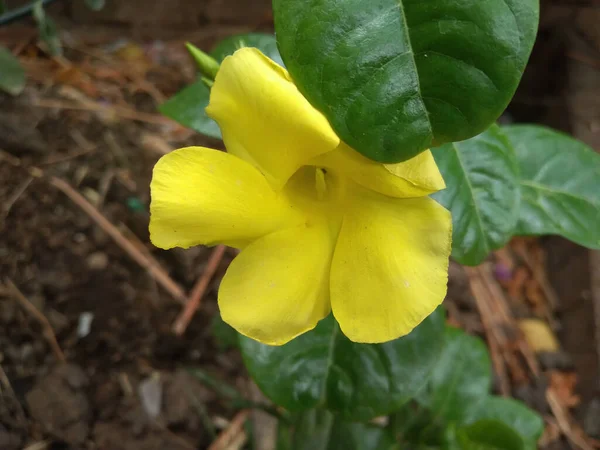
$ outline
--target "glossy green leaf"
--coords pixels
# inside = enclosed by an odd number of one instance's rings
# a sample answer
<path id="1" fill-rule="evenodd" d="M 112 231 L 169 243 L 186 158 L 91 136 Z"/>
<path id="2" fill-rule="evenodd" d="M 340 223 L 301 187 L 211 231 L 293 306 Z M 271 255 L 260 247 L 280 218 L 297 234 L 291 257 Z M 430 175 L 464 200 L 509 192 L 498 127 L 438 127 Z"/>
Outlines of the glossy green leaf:
<path id="1" fill-rule="evenodd" d="M 325 410 L 309 410 L 295 415 L 293 423 L 289 425 L 280 423 L 280 439 L 277 450 L 388 450 L 397 449 L 397 444 L 391 431 L 374 425 L 359 423 L 346 422 L 335 416 L 330 412 Z M 281 433 L 281 428 L 287 428 L 286 433 Z"/>
<path id="2" fill-rule="evenodd" d="M 339 413 L 343 418 L 351 420 L 365 420 L 394 411 L 416 394 L 426 381 L 438 359 L 444 340 L 444 326 L 443 313 L 438 310 L 407 336 L 384 344 L 355 344 L 344 336 L 331 315 L 320 322 L 314 330 L 300 336 L 284 346 L 271 347 L 241 336 L 240 346 L 248 371 L 262 391 L 275 403 L 293 411 L 323 407 Z"/>
<path id="3" fill-rule="evenodd" d="M 466 421 L 471 422 L 485 420 L 492 420 L 499 421 L 509 427 L 520 436 L 524 443 L 527 450 L 534 450 L 537 448 L 536 443 L 541 436 L 544 430 L 544 423 L 541 416 L 520 402 L 513 399 L 493 396 L 489 396 L 477 403 L 475 408 L 470 411 L 470 416 Z"/>
<path id="4" fill-rule="evenodd" d="M 17 58 L 15 58 L 9 50 L 1 46 L 0 47 L 0 90 L 4 91 L 12 95 L 17 95 L 22 92 L 25 86 L 25 72 Z"/>
<path id="5" fill-rule="evenodd" d="M 220 129 L 216 122 L 207 116 L 205 109 L 208 105 L 210 96 L 210 90 L 202 80 L 198 79 L 197 81 L 185 88 L 158 108 L 161 113 L 177 122 L 202 134 L 217 139 L 221 139 Z M 259 48 L 263 53 L 275 61 L 282 64 L 277 48 L 274 35 L 252 33 L 228 37 L 219 43 L 210 54 L 215 59 L 220 62 L 227 56 L 232 54 L 238 49 L 244 46 Z"/>
<path id="6" fill-rule="evenodd" d="M 433 154 L 447 185 L 446 189 L 435 194 L 434 198 L 451 211 L 453 220 L 453 250 L 452 255 L 458 262 L 468 265 L 477 265 L 492 251 L 505 245 L 513 234 L 517 222 L 519 202 L 518 169 L 514 151 L 510 142 L 498 126 L 494 125 L 483 133 L 466 141 L 449 144 L 433 149 Z"/>
<path id="7" fill-rule="evenodd" d="M 495 427 L 511 430 L 517 438 L 510 441 L 519 441 L 522 449 L 531 450 L 536 449 L 536 442 L 543 430 L 543 422 L 540 416 L 518 401 L 490 395 L 491 383 L 491 362 L 486 345 L 478 338 L 468 335 L 464 331 L 449 327 L 446 334 L 446 345 L 425 389 L 418 394 L 417 401 L 421 409 L 417 408 L 420 423 L 424 420 L 431 425 L 416 430 L 413 424 L 408 431 L 413 440 L 434 438 L 439 439 L 439 427 L 447 428 L 449 443 L 449 448 L 463 449 L 467 450 L 471 448 L 494 449 L 498 448 L 510 450 L 515 447 L 508 446 L 490 447 L 495 441 L 483 441 L 479 443 L 480 447 L 467 447 L 455 439 L 465 439 L 474 437 L 482 424 L 496 422 L 501 424 Z M 411 417 L 405 410 L 404 416 Z M 470 430 L 465 436 L 460 434 Z"/>
<path id="8" fill-rule="evenodd" d="M 515 149 L 520 170 L 521 203 L 516 234 L 527 235 L 558 234 L 589 248 L 600 249 L 600 155 L 584 144 L 566 135 L 544 127 L 525 125 L 503 127 Z"/>
<path id="9" fill-rule="evenodd" d="M 159 107 L 161 113 L 183 125 L 212 138 L 221 139 L 220 129 L 216 122 L 206 115 L 205 110 L 209 102 L 210 93 L 209 89 L 203 81 L 199 79 L 185 88 Z"/>
<path id="10" fill-rule="evenodd" d="M 426 448 L 423 446 L 439 447 L 444 443 L 445 434 L 447 426 L 446 421 L 435 412 L 414 401 L 411 401 L 393 414 L 390 418 L 391 422 L 390 426 L 398 440 L 403 443 L 409 443 L 413 445 L 408 448 Z M 400 448 L 407 448 L 406 446 Z"/>
<path id="11" fill-rule="evenodd" d="M 218 313 L 213 316 L 211 324 L 211 330 L 217 346 L 220 351 L 226 351 L 233 348 L 237 348 L 239 345 L 238 333 L 228 324 L 222 320 L 221 315 Z"/>
<path id="12" fill-rule="evenodd" d="M 283 62 L 279 53 L 276 40 L 274 35 L 261 33 L 249 33 L 229 37 L 223 40 L 211 51 L 211 55 L 220 62 L 227 56 L 232 54 L 241 47 L 256 47 L 263 53 L 274 61 L 283 66 Z"/>
<path id="13" fill-rule="evenodd" d="M 537 28 L 539 0 L 375 0 L 368 2 L 361 0 L 273 0 L 276 33 L 283 60 L 300 90 L 316 108 L 322 112 L 345 142 L 367 157 L 382 162 L 396 162 L 408 159 L 429 147 L 466 139 L 481 133 L 499 117 L 515 92 L 533 45 Z"/>
<path id="14" fill-rule="evenodd" d="M 499 421 L 491 420 L 482 420 L 468 426 L 461 427 L 451 431 L 448 448 L 451 450 L 525 450 L 524 443 L 517 433 L 510 427 Z"/>
<path id="15" fill-rule="evenodd" d="M 426 389 L 420 393 L 418 399 L 419 403 L 434 413 L 435 417 L 442 419 L 447 422 L 457 422 L 462 423 L 473 415 L 472 410 L 478 402 L 487 397 L 491 387 L 491 363 L 486 346 L 480 339 L 469 335 L 458 329 L 448 327 L 446 334 L 446 340 L 444 348 L 438 362 L 434 368 L 428 382 Z M 432 422 L 438 420 L 434 418 Z"/>

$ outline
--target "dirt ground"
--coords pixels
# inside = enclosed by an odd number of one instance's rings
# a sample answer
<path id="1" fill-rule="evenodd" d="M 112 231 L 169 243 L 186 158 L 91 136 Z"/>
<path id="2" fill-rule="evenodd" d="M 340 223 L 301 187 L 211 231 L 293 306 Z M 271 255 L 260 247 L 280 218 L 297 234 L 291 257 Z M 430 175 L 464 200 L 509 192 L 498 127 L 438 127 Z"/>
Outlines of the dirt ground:
<path id="1" fill-rule="evenodd" d="M 215 295 L 219 280 L 234 254 L 227 252 L 219 261 L 200 308 L 180 337 L 172 327 L 182 310 L 181 300 L 203 275 L 213 250 L 204 248 L 164 252 L 153 247 L 148 240 L 148 186 L 153 165 L 169 149 L 191 145 L 221 146 L 220 142 L 204 139 L 160 116 L 156 106 L 194 78 L 194 69 L 181 44 L 187 40 L 207 49 L 219 38 L 232 32 L 270 29 L 270 11 L 262 9 L 245 16 L 204 15 L 202 30 L 184 31 L 133 27 L 118 23 L 92 27 L 80 25 L 91 17 L 81 12 L 74 18 L 58 8 L 65 47 L 64 57 L 50 58 L 37 45 L 35 28 L 25 21 L 0 29 L 0 41 L 17 54 L 28 72 L 28 85 L 23 94 L 14 98 L 0 93 L 0 450 L 86 449 L 135 450 L 249 448 L 251 436 L 239 428 L 237 444 L 225 444 L 216 437 L 236 424 L 240 408 L 235 399 L 255 395 L 225 326 L 219 322 Z M 600 448 L 600 381 L 595 319 L 600 312 L 593 304 L 598 293 L 591 280 L 595 269 L 586 250 L 559 238 L 515 240 L 478 269 L 465 269 L 453 264 L 447 303 L 450 321 L 488 340 L 494 361 L 496 391 L 525 401 L 545 416 L 547 427 L 541 446 L 549 449 Z M 543 2 L 540 37 L 522 85 L 504 120 L 544 123 L 577 134 L 580 123 L 597 126 L 597 110 L 581 107 L 573 98 L 600 97 L 600 83 L 588 85 L 582 95 L 578 63 L 600 76 L 600 38 L 596 29 L 600 16 L 592 2 Z M 542 352 L 519 332 L 523 318 L 536 319 L 558 338 L 558 348 Z M 159 277 L 131 257 L 129 247 L 148 264 L 158 264 L 175 284 L 166 290 Z M 92 205 L 109 224 L 92 220 L 84 205 Z M 600 150 L 598 135 L 580 136 Z M 202 370 L 203 380 L 190 374 L 190 369 Z M 134 20 L 121 11 L 121 21 Z M 490 319 L 499 310 L 503 320 Z M 252 448 L 269 449 L 262 443 Z"/>

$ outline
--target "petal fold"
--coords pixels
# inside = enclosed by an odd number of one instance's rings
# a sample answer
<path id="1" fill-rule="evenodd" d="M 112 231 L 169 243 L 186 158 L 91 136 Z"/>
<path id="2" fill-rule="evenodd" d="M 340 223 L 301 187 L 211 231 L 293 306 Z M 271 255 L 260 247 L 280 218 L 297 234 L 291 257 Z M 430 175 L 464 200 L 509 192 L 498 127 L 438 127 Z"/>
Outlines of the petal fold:
<path id="1" fill-rule="evenodd" d="M 296 225 L 300 220 L 287 202 L 273 190 L 265 178 L 256 168 L 237 157 L 220 151 L 201 147 L 190 147 L 174 151 L 162 157 L 155 166 L 151 183 L 150 226 L 151 241 L 159 248 L 188 247 L 201 244 L 210 245 L 218 243 L 232 244 L 258 238 L 282 227 Z"/>
<path id="2" fill-rule="evenodd" d="M 219 124 L 227 150 L 258 167 L 276 188 L 281 188 L 292 174 L 307 161 L 318 155 L 335 149 L 340 141 L 324 116 L 311 105 L 295 86 L 286 70 L 265 56 L 256 48 L 243 48 L 223 60 L 212 88 L 209 105 L 206 109 L 207 114 Z"/>
<path id="3" fill-rule="evenodd" d="M 219 289 L 219 306 L 223 320 L 244 335 L 268 345 L 282 345 L 299 335 L 314 328 L 319 321 L 330 313 L 329 292 L 329 276 L 333 244 L 326 225 L 308 227 L 303 226 L 276 232 L 252 243 L 237 256 L 229 267 Z"/>
<path id="4" fill-rule="evenodd" d="M 361 186 L 388 196 L 399 198 L 410 198 L 426 196 L 445 188 L 445 183 L 432 155 L 429 150 L 423 152 L 411 159 L 398 164 L 382 164 L 366 158 L 342 142 L 336 150 L 317 157 L 312 163 L 334 170 L 350 178 Z"/>
<path id="5" fill-rule="evenodd" d="M 430 198 L 396 199 L 362 190 L 354 203 L 350 205 L 344 218 L 333 259 L 331 274 L 331 296 L 332 310 L 344 334 L 353 341 L 367 343 L 381 343 L 406 335 L 435 310 L 445 297 L 447 286 L 449 257 L 451 249 L 451 218 L 449 212 Z"/>

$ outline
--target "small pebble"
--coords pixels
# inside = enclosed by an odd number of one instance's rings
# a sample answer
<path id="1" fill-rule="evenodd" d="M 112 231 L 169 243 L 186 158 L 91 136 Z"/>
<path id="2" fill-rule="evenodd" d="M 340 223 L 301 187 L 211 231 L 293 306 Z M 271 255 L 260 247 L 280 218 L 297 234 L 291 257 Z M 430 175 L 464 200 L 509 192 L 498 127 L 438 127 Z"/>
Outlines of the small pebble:
<path id="1" fill-rule="evenodd" d="M 141 382 L 138 388 L 138 393 L 141 399 L 141 402 L 144 409 L 149 418 L 156 419 L 160 414 L 162 406 L 162 382 L 159 374 L 156 373 Z"/>
<path id="2" fill-rule="evenodd" d="M 77 335 L 79 339 L 84 338 L 89 335 L 94 317 L 94 314 L 90 312 L 85 312 L 81 314 L 80 313 L 77 330 Z"/>
<path id="3" fill-rule="evenodd" d="M 108 265 L 109 259 L 105 252 L 93 252 L 86 258 L 86 262 L 90 270 L 98 270 L 98 271 L 106 269 Z"/>

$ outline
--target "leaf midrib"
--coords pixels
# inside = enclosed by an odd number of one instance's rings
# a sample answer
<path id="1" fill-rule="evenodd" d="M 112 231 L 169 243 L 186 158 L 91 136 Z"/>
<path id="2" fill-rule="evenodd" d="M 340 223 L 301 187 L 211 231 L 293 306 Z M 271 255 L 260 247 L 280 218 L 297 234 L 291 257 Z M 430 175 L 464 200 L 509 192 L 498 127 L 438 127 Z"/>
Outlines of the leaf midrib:
<path id="1" fill-rule="evenodd" d="M 539 184 L 535 182 L 528 180 L 520 180 L 520 184 L 534 189 L 540 191 L 547 193 L 547 195 L 560 195 L 564 196 L 578 200 L 584 201 L 598 208 L 600 207 L 600 201 L 595 202 L 585 197 L 581 197 L 569 192 L 564 191 L 560 190 L 554 189 L 546 185 Z"/>
<path id="2" fill-rule="evenodd" d="M 428 130 L 432 140 L 434 139 L 433 125 L 431 119 L 430 114 L 427 108 L 421 88 L 421 78 L 418 67 L 416 61 L 411 38 L 410 31 L 407 20 L 404 7 L 403 0 L 397 0 L 398 6 L 398 10 L 402 20 L 404 27 L 404 33 L 407 40 L 410 51 L 412 65 L 414 70 L 416 74 L 417 90 L 419 97 L 423 105 L 423 109 L 427 117 Z"/>
<path id="3" fill-rule="evenodd" d="M 485 231 L 482 218 L 480 212 L 480 208 L 478 203 L 474 194 L 474 189 L 471 180 L 468 175 L 468 173 L 460 155 L 460 148 L 456 143 L 452 143 L 460 168 L 464 175 L 468 189 L 469 189 L 470 195 L 473 200 L 475 215 L 477 219 L 477 222 L 485 249 L 485 253 L 488 254 L 491 250 Z"/>

